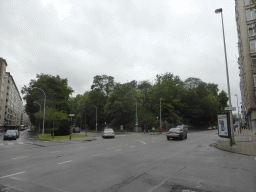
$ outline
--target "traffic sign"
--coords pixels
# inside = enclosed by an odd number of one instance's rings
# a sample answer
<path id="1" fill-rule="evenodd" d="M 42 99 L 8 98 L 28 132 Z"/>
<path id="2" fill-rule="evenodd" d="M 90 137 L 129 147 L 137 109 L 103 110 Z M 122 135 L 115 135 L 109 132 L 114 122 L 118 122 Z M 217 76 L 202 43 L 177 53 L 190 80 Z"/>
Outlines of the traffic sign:
<path id="1" fill-rule="evenodd" d="M 238 122 L 239 120 L 239 118 L 236 118 L 235 121 Z"/>
<path id="2" fill-rule="evenodd" d="M 70 117 L 71 115 L 71 117 L 76 115 L 74 114 L 69 114 Z"/>
<path id="3" fill-rule="evenodd" d="M 236 107 L 225 107 L 225 109 L 223 110 L 230 111 L 235 111 L 236 109 Z"/>

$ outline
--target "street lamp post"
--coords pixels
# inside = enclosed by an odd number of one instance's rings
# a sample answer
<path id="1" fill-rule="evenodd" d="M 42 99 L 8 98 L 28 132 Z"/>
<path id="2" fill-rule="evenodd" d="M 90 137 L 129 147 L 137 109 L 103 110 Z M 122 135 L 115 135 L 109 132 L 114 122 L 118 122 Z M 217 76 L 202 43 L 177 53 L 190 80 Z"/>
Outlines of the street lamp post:
<path id="1" fill-rule="evenodd" d="M 94 106 L 96 109 L 96 133 L 97 131 L 97 108 L 94 104 Z"/>
<path id="2" fill-rule="evenodd" d="M 239 110 L 238 99 L 238 95 L 237 94 L 233 95 L 237 97 L 237 101 L 238 115 L 239 122 L 238 125 L 238 129 L 240 129 L 240 117 Z"/>
<path id="3" fill-rule="evenodd" d="M 228 89 L 229 103 L 229 107 L 232 107 L 231 100 L 230 87 L 229 82 L 229 78 L 228 67 L 227 60 L 226 47 L 225 40 L 224 25 L 223 21 L 222 8 L 218 8 L 220 9 L 216 9 L 215 12 L 216 14 L 221 13 L 222 23 L 223 35 L 224 49 L 225 57 L 226 69 L 227 81 Z M 229 111 L 230 119 L 231 133 L 230 142 L 232 147 L 232 144 L 235 144 L 234 135 L 234 131 L 232 127 L 233 122 L 232 117 L 232 111 Z"/>
<path id="4" fill-rule="evenodd" d="M 162 98 L 160 98 L 160 126 L 162 129 L 161 116 L 161 104 Z"/>
<path id="5" fill-rule="evenodd" d="M 40 104 L 36 102 L 32 102 L 39 105 L 40 107 L 40 116 L 41 114 L 41 104 Z M 41 121 L 39 124 L 39 134 L 40 132 L 40 125 Z"/>
<path id="6" fill-rule="evenodd" d="M 45 109 L 46 99 L 46 95 L 44 91 L 40 88 L 37 87 L 33 87 L 42 91 L 43 91 L 45 97 L 44 102 L 44 110 L 43 123 L 43 128 L 42 135 L 44 138 L 44 128 L 45 114 Z"/>

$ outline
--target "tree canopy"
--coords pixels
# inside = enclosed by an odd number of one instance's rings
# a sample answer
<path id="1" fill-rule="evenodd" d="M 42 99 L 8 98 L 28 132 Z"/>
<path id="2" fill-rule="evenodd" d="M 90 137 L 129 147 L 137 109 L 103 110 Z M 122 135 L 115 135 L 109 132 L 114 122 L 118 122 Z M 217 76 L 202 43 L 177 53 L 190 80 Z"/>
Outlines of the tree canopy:
<path id="1" fill-rule="evenodd" d="M 69 113 L 75 114 L 74 124 L 84 129 L 86 127 L 93 130 L 98 124 L 98 131 L 104 128 L 107 124 L 117 130 L 121 124 L 126 129 L 133 129 L 137 116 L 139 127 L 151 127 L 159 126 L 160 114 L 160 103 L 161 109 L 162 124 L 166 129 L 170 126 L 174 126 L 178 124 L 186 124 L 196 127 L 200 127 L 217 124 L 217 114 L 222 113 L 227 104 L 228 98 L 225 91 L 219 92 L 218 85 L 213 83 L 207 83 L 198 78 L 191 77 L 183 81 L 178 77 L 168 72 L 168 73 L 156 75 L 155 83 L 151 83 L 147 80 L 138 82 L 135 80 L 123 84 L 115 82 L 113 77 L 105 75 L 99 75 L 95 76 L 90 91 L 86 91 L 83 95 L 78 94 L 76 97 L 70 97 L 73 91 L 67 84 L 67 79 L 63 79 L 58 76 L 44 75 L 46 74 L 37 75 L 37 80 L 31 80 L 28 87 L 24 86 L 21 92 L 26 95 L 23 97 L 26 101 L 26 110 L 30 117 L 32 123 L 38 123 L 42 116 L 39 112 L 39 106 L 34 104 L 35 101 L 43 106 L 44 98 L 44 94 L 37 87 L 45 91 L 47 99 L 46 105 L 47 111 L 46 120 L 51 121 L 55 118 L 65 120 Z"/>
<path id="2" fill-rule="evenodd" d="M 21 92 L 24 96 L 23 98 L 26 102 L 25 110 L 29 116 L 32 124 L 36 124 L 42 117 L 41 115 L 35 115 L 40 109 L 40 105 L 42 111 L 44 108 L 45 95 L 46 97 L 46 107 L 47 111 L 45 121 L 49 123 L 54 119 L 64 119 L 60 118 L 63 114 L 68 115 L 70 111 L 69 102 L 69 98 L 74 91 L 68 86 L 68 79 L 63 79 L 58 76 L 54 76 L 46 74 L 41 74 L 36 76 L 37 79 L 32 79 L 29 84 L 29 86 L 23 85 Z M 49 116 L 50 113 L 54 116 Z"/>

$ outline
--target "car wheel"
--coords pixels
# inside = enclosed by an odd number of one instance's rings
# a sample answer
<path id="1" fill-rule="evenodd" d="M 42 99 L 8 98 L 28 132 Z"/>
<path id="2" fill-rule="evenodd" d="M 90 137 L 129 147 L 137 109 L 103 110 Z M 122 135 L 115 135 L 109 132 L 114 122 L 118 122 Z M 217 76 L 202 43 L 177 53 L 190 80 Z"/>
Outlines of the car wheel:
<path id="1" fill-rule="evenodd" d="M 167 136 L 167 140 L 170 140 L 169 136 L 168 138 Z"/>
<path id="2" fill-rule="evenodd" d="M 187 133 L 185 138 L 186 140 L 187 138 Z"/>

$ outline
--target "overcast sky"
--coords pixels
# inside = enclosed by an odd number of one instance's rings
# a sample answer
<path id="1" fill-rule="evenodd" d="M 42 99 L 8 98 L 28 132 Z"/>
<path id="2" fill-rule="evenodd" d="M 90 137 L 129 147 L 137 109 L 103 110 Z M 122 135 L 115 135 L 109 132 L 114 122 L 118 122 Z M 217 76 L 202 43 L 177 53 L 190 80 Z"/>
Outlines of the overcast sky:
<path id="1" fill-rule="evenodd" d="M 234 94 L 238 94 L 240 103 L 239 73 L 237 61 L 238 54 L 237 41 L 238 43 L 235 16 L 235 0 L 229 0 L 185 0 L 181 1 L 175 0 L 0 0 L 0 34 L 1 38 L 0 49 L 0 56 L 7 61 L 7 69 L 13 77 L 19 90 L 25 85 L 29 84 L 30 80 L 36 78 L 36 74 L 45 74 L 58 75 L 62 78 L 68 78 L 68 82 L 75 92 L 74 96 L 90 90 L 94 76 L 103 74 L 114 77 L 115 82 L 125 83 L 134 80 L 140 81 L 147 80 L 153 82 L 157 74 L 162 74 L 169 72 L 180 77 L 183 81 L 190 77 L 196 77 L 207 83 L 214 83 L 219 85 L 219 89 L 228 92 L 221 20 L 221 14 L 215 14 L 215 9 L 223 7 L 223 13 L 226 41 L 227 54 L 231 92 L 232 105 L 237 107 L 237 100 Z"/>

